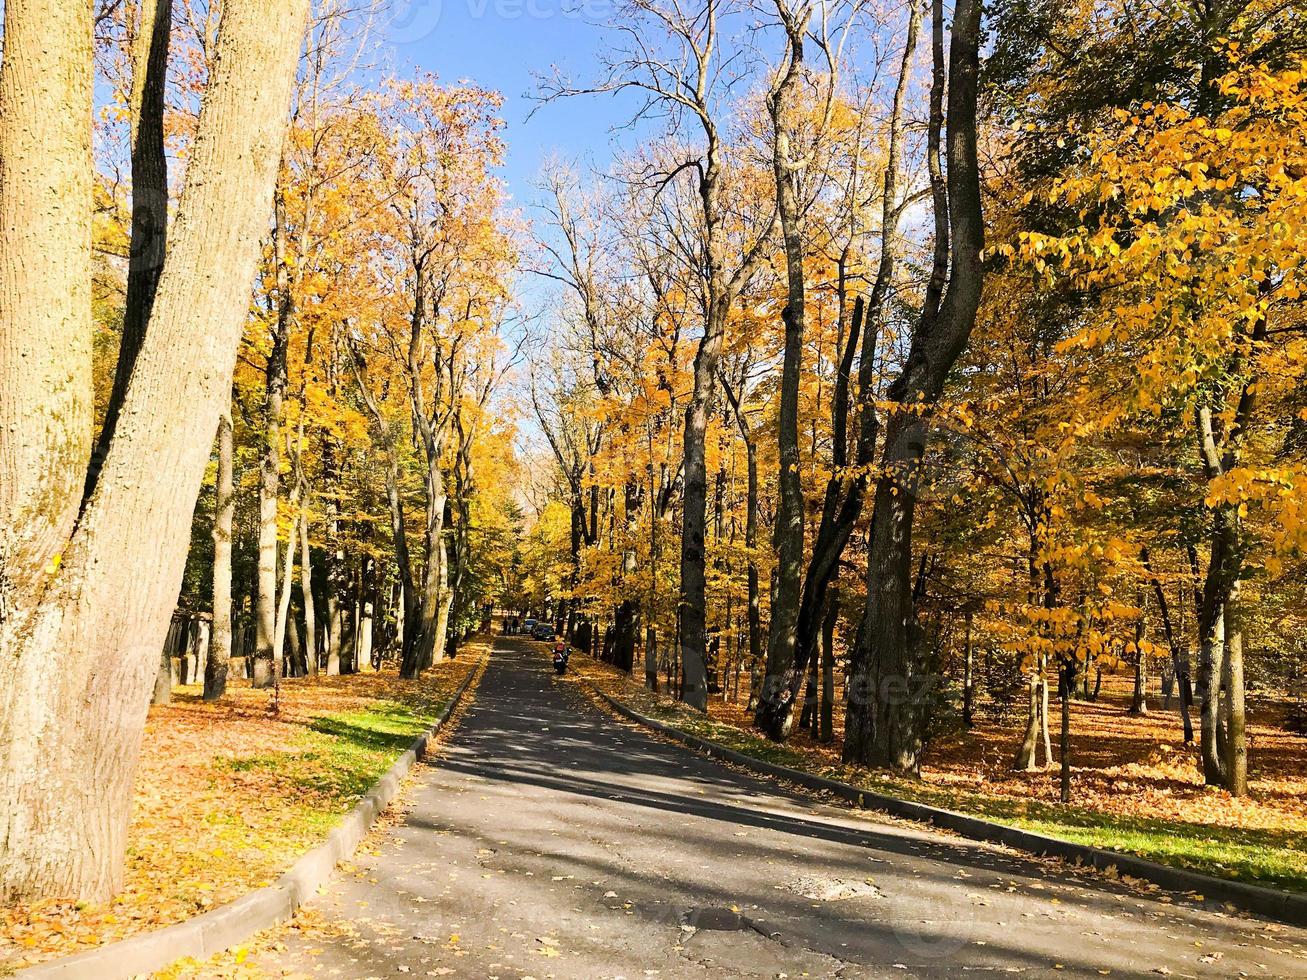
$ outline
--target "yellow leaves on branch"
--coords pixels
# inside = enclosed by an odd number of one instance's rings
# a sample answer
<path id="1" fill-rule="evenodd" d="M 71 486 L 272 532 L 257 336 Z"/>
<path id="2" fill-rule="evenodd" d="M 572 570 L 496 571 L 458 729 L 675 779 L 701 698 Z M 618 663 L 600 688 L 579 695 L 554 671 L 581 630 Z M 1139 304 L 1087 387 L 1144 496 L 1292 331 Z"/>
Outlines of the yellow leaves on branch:
<path id="1" fill-rule="evenodd" d="M 1307 550 L 1307 467 L 1298 464 L 1275 467 L 1236 467 L 1208 482 L 1205 504 L 1210 508 L 1232 507 L 1240 518 L 1248 518 L 1253 510 L 1258 510 L 1268 523 L 1267 531 L 1273 555 L 1262 563 L 1273 576 L 1281 572 L 1281 556 Z"/>
<path id="2" fill-rule="evenodd" d="M 1067 176 L 1028 196 L 1077 210 L 1082 224 L 1060 237 L 1025 231 L 994 249 L 1049 284 L 1062 280 L 1075 289 L 1107 293 L 1110 297 L 1063 349 L 1122 348 L 1138 358 L 1138 378 L 1132 393 L 1136 410 L 1153 411 L 1190 391 L 1212 371 L 1212 364 L 1245 340 L 1251 325 L 1270 315 L 1275 303 L 1299 299 L 1303 292 L 1300 229 L 1307 225 L 1307 94 L 1303 64 L 1279 72 L 1238 62 L 1217 85 L 1230 105 L 1214 119 L 1203 118 L 1183 106 L 1145 102 L 1089 134 L 1087 162 Z"/>

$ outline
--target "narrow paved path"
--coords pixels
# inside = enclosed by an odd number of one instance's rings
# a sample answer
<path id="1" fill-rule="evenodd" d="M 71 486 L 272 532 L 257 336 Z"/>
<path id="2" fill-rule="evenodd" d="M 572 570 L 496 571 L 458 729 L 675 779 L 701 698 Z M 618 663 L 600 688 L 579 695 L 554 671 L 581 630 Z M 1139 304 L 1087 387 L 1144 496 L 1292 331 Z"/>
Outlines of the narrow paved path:
<path id="1" fill-rule="evenodd" d="M 543 644 L 501 639 L 473 704 L 436 765 L 424 770 L 410 796 L 411 809 L 387 841 L 310 904 L 317 927 L 289 935 L 284 951 L 258 961 L 269 969 L 313 976 L 356 978 L 410 976 L 491 977 L 934 977 L 1001 974 L 1099 976 L 1307 977 L 1304 932 L 1140 896 L 1096 877 L 1076 876 L 990 846 L 963 841 L 907 824 L 814 803 L 612 720 L 552 675 Z"/>

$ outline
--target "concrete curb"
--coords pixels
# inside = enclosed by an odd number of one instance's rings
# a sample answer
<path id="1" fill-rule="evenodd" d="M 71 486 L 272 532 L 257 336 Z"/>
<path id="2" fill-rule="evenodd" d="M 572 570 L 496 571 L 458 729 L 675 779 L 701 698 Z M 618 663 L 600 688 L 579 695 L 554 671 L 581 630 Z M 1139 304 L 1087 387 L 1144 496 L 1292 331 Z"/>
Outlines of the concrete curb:
<path id="1" fill-rule="evenodd" d="M 1197 893 L 1211 906 L 1229 905 L 1288 925 L 1307 926 L 1307 896 L 1225 879 L 1160 864 L 1132 855 L 1083 845 L 1003 825 L 972 816 L 880 794 L 848 784 L 760 760 L 642 715 L 598 689 L 587 680 L 587 685 L 618 714 L 712 757 L 721 758 L 767 776 L 780 778 L 810 789 L 830 793 L 864 809 L 869 809 L 947 829 L 971 839 L 1000 844 L 1042 856 L 1052 856 L 1100 869 L 1115 867 L 1118 872 L 1178 893 Z"/>
<path id="2" fill-rule="evenodd" d="M 350 857 L 371 826 L 398 793 L 404 777 L 425 754 L 429 741 L 444 727 L 488 662 L 488 653 L 475 664 L 430 729 L 419 737 L 329 834 L 325 842 L 304 854 L 273 884 L 254 891 L 216 909 L 183 922 L 19 971 L 14 980 L 126 980 L 158 971 L 183 958 L 204 959 L 240 943 L 256 933 L 290 919 L 301 904 L 329 879 L 339 862 Z"/>

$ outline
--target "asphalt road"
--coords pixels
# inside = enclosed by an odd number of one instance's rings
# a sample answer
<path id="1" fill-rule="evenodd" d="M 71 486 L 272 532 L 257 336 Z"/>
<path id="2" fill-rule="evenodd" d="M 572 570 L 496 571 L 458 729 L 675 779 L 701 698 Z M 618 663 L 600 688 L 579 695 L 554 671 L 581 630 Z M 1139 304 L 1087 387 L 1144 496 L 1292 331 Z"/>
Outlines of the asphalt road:
<path id="1" fill-rule="evenodd" d="M 435 764 L 424 769 L 409 796 L 410 809 L 384 842 L 310 904 L 310 930 L 288 932 L 284 949 L 256 961 L 273 972 L 347 978 L 448 976 L 476 978 L 617 977 L 929 977 L 1018 974 L 1037 976 L 1307 977 L 1307 933 L 1140 893 L 1103 879 L 885 818 L 816 803 L 617 722 L 553 676 L 544 644 L 501 639 L 472 705 Z"/>

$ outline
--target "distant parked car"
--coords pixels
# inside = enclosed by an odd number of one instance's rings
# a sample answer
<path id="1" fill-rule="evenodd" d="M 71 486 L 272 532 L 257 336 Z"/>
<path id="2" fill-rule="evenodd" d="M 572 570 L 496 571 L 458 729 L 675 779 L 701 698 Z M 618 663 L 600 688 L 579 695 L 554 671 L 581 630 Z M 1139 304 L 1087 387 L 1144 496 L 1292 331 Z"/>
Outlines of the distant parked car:
<path id="1" fill-rule="evenodd" d="M 532 635 L 535 628 L 538 625 L 539 621 L 533 618 L 528 618 L 522 622 L 520 632 L 526 635 Z"/>

